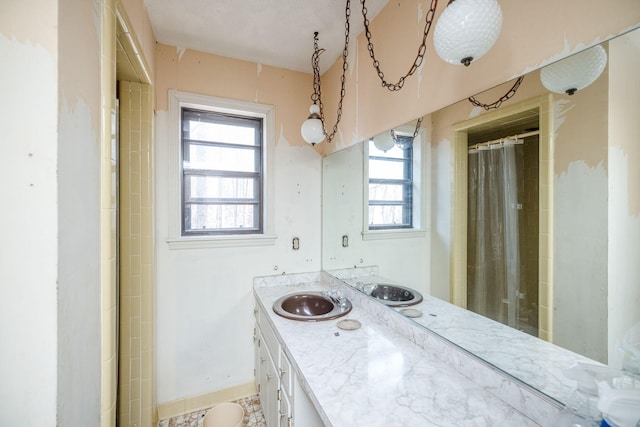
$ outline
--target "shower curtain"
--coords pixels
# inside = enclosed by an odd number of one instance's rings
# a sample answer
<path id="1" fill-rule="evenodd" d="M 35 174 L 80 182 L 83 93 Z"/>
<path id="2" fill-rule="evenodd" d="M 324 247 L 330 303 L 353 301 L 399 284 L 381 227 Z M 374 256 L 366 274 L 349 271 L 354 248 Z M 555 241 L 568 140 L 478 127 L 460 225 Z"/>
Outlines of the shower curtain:
<path id="1" fill-rule="evenodd" d="M 520 273 L 518 219 L 518 189 L 515 153 L 515 144 L 522 142 L 508 140 L 501 143 L 469 150 L 468 169 L 468 215 L 467 308 L 473 311 L 513 327 L 517 327 L 517 320 Z"/>

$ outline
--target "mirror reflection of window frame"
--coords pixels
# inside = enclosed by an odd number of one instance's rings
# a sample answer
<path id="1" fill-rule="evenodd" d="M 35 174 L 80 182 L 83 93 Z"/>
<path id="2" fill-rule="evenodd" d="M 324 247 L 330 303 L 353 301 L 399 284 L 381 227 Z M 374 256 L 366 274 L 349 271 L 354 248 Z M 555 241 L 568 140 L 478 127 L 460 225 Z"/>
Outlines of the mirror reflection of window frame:
<path id="1" fill-rule="evenodd" d="M 411 195 L 412 199 L 411 222 L 411 227 L 384 228 L 374 229 L 369 228 L 369 203 L 368 190 L 363 191 L 362 197 L 363 207 L 362 235 L 364 240 L 376 240 L 382 238 L 398 238 L 422 236 L 425 231 L 424 227 L 428 221 L 426 201 L 428 197 L 428 187 L 425 179 L 428 174 L 424 169 L 429 163 L 429 155 L 425 140 L 425 129 L 420 127 L 412 144 L 412 158 L 411 162 L 412 176 Z M 369 140 L 363 140 L 362 145 L 363 165 L 362 177 L 363 189 L 368 189 L 369 181 Z M 414 121 L 394 128 L 395 137 L 413 137 L 416 130 Z"/>
<path id="2" fill-rule="evenodd" d="M 379 150 L 370 139 L 369 143 L 367 160 L 368 164 L 368 219 L 367 224 L 368 230 L 385 230 L 413 228 L 413 194 L 414 190 L 413 179 L 413 145 L 408 141 L 412 136 L 398 135 L 398 139 L 405 143 L 403 149 L 399 144 L 386 151 Z M 372 200 L 374 193 L 379 197 Z M 378 222 L 373 218 L 383 219 Z"/>

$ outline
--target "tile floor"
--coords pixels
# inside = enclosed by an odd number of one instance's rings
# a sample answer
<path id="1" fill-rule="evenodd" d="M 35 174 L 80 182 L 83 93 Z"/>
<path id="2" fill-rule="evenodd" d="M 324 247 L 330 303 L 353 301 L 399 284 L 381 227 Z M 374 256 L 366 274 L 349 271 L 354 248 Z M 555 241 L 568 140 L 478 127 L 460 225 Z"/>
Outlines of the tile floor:
<path id="1" fill-rule="evenodd" d="M 234 401 L 243 407 L 245 412 L 244 421 L 244 427 L 266 427 L 266 422 L 262 410 L 258 395 L 251 396 Z M 159 421 L 158 427 L 203 427 L 203 419 L 209 408 L 164 420 Z"/>

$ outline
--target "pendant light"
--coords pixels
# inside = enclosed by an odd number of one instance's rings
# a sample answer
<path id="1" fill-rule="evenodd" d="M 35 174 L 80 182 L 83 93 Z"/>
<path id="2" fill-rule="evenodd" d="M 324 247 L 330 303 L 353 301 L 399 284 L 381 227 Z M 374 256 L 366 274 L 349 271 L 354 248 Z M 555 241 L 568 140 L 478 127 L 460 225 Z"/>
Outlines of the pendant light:
<path id="1" fill-rule="evenodd" d="M 572 95 L 578 90 L 580 90 L 592 84 L 600 75 L 603 71 L 607 63 L 607 54 L 602 46 L 598 45 L 554 63 L 543 68 L 540 75 L 541 80 L 545 88 L 556 93 Z"/>
<path id="2" fill-rule="evenodd" d="M 310 113 L 309 117 L 303 122 L 301 129 L 301 134 L 304 140 L 310 144 L 314 145 L 323 141 L 325 137 L 324 134 L 323 124 L 321 118 L 319 114 L 320 110 L 317 104 L 313 103 L 309 109 Z"/>
<path id="3" fill-rule="evenodd" d="M 452 0 L 441 15 L 436 24 L 434 35 L 434 43 L 436 51 L 443 60 L 452 64 L 463 64 L 467 66 L 473 61 L 483 56 L 494 44 L 500 32 L 502 24 L 502 11 L 496 0 Z"/>
<path id="4" fill-rule="evenodd" d="M 436 24 L 434 35 L 434 45 L 439 56 L 446 62 L 468 66 L 472 61 L 481 57 L 493 46 L 500 32 L 502 24 L 502 12 L 497 0 L 450 0 Z M 318 49 L 318 32 L 314 32 L 314 52 L 312 56 L 313 84 L 312 104 L 310 108 L 310 114 L 301 127 L 301 133 L 304 140 L 313 145 L 326 139 L 330 143 L 336 135 L 342 114 L 342 106 L 345 94 L 345 86 L 350 29 L 351 1 L 346 0 L 345 15 L 345 37 L 340 94 L 337 110 L 337 118 L 331 133 L 327 132 L 323 110 L 319 64 L 319 56 L 325 49 Z M 425 17 L 425 23 L 421 41 L 416 56 L 407 73 L 399 78 L 396 82 L 387 80 L 375 53 L 369 19 L 367 13 L 366 0 L 360 0 L 365 34 L 367 41 L 367 48 L 377 75 L 383 87 L 391 91 L 398 91 L 402 89 L 407 78 L 415 74 L 423 62 L 427 47 L 427 38 L 434 20 L 438 0 L 432 0 Z M 379 136 L 374 139 L 374 144 L 384 152 L 398 142 L 392 136 Z M 506 100 L 514 94 L 508 94 Z"/>
<path id="5" fill-rule="evenodd" d="M 310 108 L 310 114 L 301 127 L 301 134 L 304 140 L 312 145 L 321 142 L 326 138 L 327 142 L 331 142 L 337 133 L 342 114 L 342 107 L 345 94 L 345 90 L 346 72 L 348 68 L 348 61 L 347 63 L 350 28 L 349 15 L 350 17 L 350 0 L 347 0 L 345 14 L 346 18 L 345 25 L 345 33 L 344 46 L 342 56 L 343 61 L 341 83 L 340 97 L 337 107 L 337 116 L 335 124 L 331 133 L 327 133 L 324 117 L 321 93 L 321 84 L 319 62 L 319 56 L 326 50 L 318 48 L 318 32 L 314 32 L 314 51 L 312 55 L 313 83 L 313 92 L 311 99 L 313 103 Z"/>

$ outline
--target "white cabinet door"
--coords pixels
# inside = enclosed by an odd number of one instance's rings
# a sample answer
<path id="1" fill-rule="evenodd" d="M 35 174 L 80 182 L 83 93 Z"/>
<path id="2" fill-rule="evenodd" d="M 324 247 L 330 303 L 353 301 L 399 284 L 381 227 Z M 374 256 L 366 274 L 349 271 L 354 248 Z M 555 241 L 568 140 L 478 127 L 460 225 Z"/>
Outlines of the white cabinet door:
<path id="1" fill-rule="evenodd" d="M 292 427 L 292 414 L 291 403 L 289 398 L 287 394 L 282 389 L 279 395 L 280 399 L 279 422 L 279 427 Z"/>
<path id="2" fill-rule="evenodd" d="M 309 398 L 301 387 L 292 366 L 280 344 L 279 340 L 270 325 L 263 310 L 258 307 L 256 317 L 258 322 L 254 333 L 255 349 L 255 368 L 256 382 L 263 411 L 268 427 L 320 427 L 324 425 Z"/>
<path id="3" fill-rule="evenodd" d="M 261 379 L 260 371 L 261 367 L 260 356 L 260 347 L 262 343 L 262 337 L 259 331 L 260 331 L 257 325 L 254 329 L 254 333 L 253 337 L 254 343 L 254 379 L 257 391 L 260 391 L 260 377 Z"/>
<path id="4" fill-rule="evenodd" d="M 268 427 L 275 427 L 279 425 L 279 403 L 277 397 L 279 382 L 276 367 L 266 345 L 262 345 L 260 353 L 261 372 L 260 385 L 260 398 L 263 410 Z"/>

